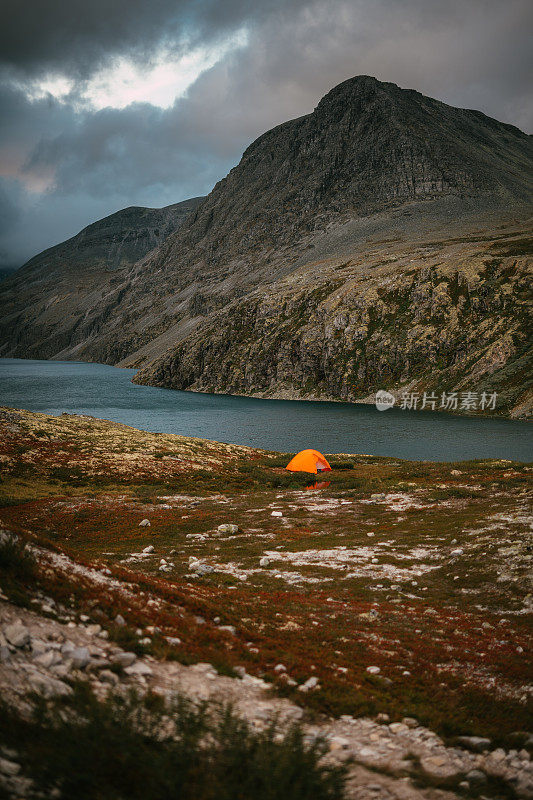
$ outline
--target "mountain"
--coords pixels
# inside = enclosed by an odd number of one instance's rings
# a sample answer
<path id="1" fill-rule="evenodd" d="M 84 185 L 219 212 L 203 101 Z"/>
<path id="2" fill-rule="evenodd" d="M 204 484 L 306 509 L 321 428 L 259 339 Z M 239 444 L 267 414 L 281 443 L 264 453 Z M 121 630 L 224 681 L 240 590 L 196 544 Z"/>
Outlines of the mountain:
<path id="1" fill-rule="evenodd" d="M 88 226 L 72 238 L 37 255 L 17 271 L 3 275 L 2 289 L 3 313 L 0 329 L 4 356 L 7 342 L 8 353 L 23 354 L 27 348 L 38 357 L 53 357 L 64 340 L 53 333 L 67 321 L 67 325 L 76 325 L 82 314 L 90 313 L 92 303 L 105 296 L 106 288 L 113 285 L 119 275 L 152 250 L 157 247 L 186 220 L 204 198 L 197 197 L 159 209 L 128 207 Z"/>
<path id="2" fill-rule="evenodd" d="M 52 322 L 21 313 L 21 300 L 11 299 L 9 322 L 0 333 L 3 354 L 87 359 L 143 368 L 136 381 L 175 388 L 279 396 L 364 400 L 378 388 L 414 387 L 431 380 L 427 388 L 482 387 L 495 381 L 505 394 L 505 413 L 523 413 L 529 405 L 525 366 L 526 353 L 524 284 L 530 241 L 528 218 L 533 187 L 533 148 L 529 135 L 475 111 L 454 108 L 412 91 L 362 75 L 340 84 L 325 96 L 312 113 L 275 127 L 251 144 L 240 161 L 174 233 L 134 264 L 117 270 L 96 295 L 73 304 L 72 297 L 53 299 L 62 316 Z"/>

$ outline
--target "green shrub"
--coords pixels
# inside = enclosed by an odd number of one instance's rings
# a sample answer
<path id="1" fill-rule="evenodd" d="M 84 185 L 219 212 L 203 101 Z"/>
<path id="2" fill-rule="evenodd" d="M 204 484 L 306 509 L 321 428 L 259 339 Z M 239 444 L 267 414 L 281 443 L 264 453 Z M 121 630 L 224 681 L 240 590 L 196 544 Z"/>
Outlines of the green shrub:
<path id="1" fill-rule="evenodd" d="M 21 539 L 14 535 L 3 533 L 0 536 L 0 571 L 11 578 L 24 582 L 33 579 L 36 573 L 36 561 L 28 546 Z"/>
<path id="2" fill-rule="evenodd" d="M 305 744 L 301 727 L 294 726 L 282 732 L 274 723 L 263 732 L 254 731 L 228 708 L 196 706 L 184 698 L 177 698 L 169 710 L 160 697 L 148 696 L 142 699 L 132 693 L 127 697 L 111 696 L 103 702 L 98 701 L 85 685 L 79 684 L 71 697 L 49 703 L 38 701 L 33 719 L 24 721 L 4 705 L 0 713 L 7 724 L 0 726 L 0 743 L 16 748 L 25 773 L 46 794 L 56 787 L 58 798 L 83 800 L 253 800 L 337 800 L 342 797 L 346 768 L 323 766 L 318 762 L 325 751 L 324 743 Z"/>

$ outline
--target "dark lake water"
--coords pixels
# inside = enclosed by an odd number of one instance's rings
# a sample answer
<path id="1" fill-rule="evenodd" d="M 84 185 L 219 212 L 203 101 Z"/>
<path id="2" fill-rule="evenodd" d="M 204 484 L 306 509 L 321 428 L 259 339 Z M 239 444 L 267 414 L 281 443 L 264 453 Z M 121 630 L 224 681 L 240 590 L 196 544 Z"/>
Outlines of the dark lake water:
<path id="1" fill-rule="evenodd" d="M 533 427 L 530 423 L 495 419 L 473 419 L 434 412 L 416 412 L 393 409 L 381 412 L 371 406 L 341 403 L 265 400 L 222 395 L 200 394 L 140 386 L 130 383 L 135 370 L 90 363 L 10 359 L 0 359 L 0 405 L 37 411 L 57 415 L 63 412 L 86 414 L 119 422 L 148 431 L 174 433 L 291 452 L 312 447 L 327 453 L 362 453 L 418 460 L 450 461 L 479 458 L 502 458 L 531 461 L 533 454 Z"/>

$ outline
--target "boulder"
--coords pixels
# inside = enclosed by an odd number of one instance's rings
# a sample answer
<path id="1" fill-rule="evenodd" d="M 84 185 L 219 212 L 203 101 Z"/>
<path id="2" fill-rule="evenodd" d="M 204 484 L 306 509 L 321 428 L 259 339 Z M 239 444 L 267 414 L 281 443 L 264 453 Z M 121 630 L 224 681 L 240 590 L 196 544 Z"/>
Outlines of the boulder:
<path id="1" fill-rule="evenodd" d="M 491 745 L 491 740 L 483 737 L 469 736 L 459 736 L 454 740 L 459 746 L 474 752 L 480 753 L 489 749 Z"/>
<path id="2" fill-rule="evenodd" d="M 20 620 L 7 626 L 4 630 L 4 635 L 8 643 L 15 647 L 20 648 L 30 643 L 30 633 L 27 627 L 22 624 Z"/>
<path id="3" fill-rule="evenodd" d="M 237 534 L 240 530 L 238 525 L 234 524 L 226 523 L 227 524 L 222 524 L 218 526 L 217 531 L 222 534 L 229 535 L 233 535 Z"/>
<path id="4" fill-rule="evenodd" d="M 153 672 L 150 666 L 145 663 L 141 661 L 137 661 L 137 662 L 128 667 L 125 668 L 125 672 L 128 676 L 137 677 L 151 676 Z"/>
<path id="5" fill-rule="evenodd" d="M 444 756 L 425 756 L 420 759 L 420 767 L 422 774 L 427 781 L 437 786 L 454 786 L 462 779 L 462 772 L 460 767 L 456 766 L 450 759 Z"/>
<path id="6" fill-rule="evenodd" d="M 69 653 L 69 657 L 72 661 L 73 669 L 84 669 L 89 663 L 91 659 L 88 649 L 85 647 L 76 647 Z"/>
<path id="7" fill-rule="evenodd" d="M 117 665 L 123 668 L 129 667 L 136 662 L 137 658 L 135 653 L 131 652 L 121 651 L 121 652 L 114 654 L 112 658 L 111 657 L 111 662 L 113 665 Z"/>
<path id="8" fill-rule="evenodd" d="M 139 523 L 139 527 L 149 527 L 151 524 L 149 520 L 148 519 L 144 519 Z"/>

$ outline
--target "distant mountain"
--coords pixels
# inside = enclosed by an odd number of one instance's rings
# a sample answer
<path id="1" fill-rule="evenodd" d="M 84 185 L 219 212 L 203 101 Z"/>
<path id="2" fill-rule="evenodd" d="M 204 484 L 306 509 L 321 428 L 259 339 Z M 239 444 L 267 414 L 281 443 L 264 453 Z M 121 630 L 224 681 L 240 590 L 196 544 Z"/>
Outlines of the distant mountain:
<path id="1" fill-rule="evenodd" d="M 88 226 L 75 236 L 38 254 L 17 271 L 6 274 L 0 290 L 3 310 L 0 326 L 0 354 L 21 355 L 29 351 L 37 357 L 51 358 L 57 355 L 57 350 L 70 343 L 72 333 L 82 318 L 91 313 L 92 306 L 106 296 L 106 286 L 112 287 L 117 274 L 121 274 L 152 250 L 162 244 L 169 235 L 177 230 L 204 198 L 197 197 L 159 209 L 128 207 Z"/>
<path id="2" fill-rule="evenodd" d="M 502 370 L 501 384 L 508 386 L 506 412 L 526 407 L 523 278 L 529 246 L 526 222 L 533 193 L 533 150 L 531 136 L 475 111 L 454 108 L 412 91 L 362 75 L 340 84 L 325 96 L 311 114 L 282 124 L 261 136 L 247 149 L 239 163 L 164 242 L 127 269 L 117 268 L 96 295 L 92 290 L 83 298 L 53 294 L 36 314 L 24 314 L 20 297 L 0 295 L 10 315 L 0 335 L 3 354 L 84 359 L 144 367 L 136 380 L 170 387 L 264 395 L 364 400 L 376 389 L 414 385 L 430 377 L 433 384 L 484 386 L 490 375 Z M 508 251 L 500 247 L 509 238 Z"/>
<path id="3" fill-rule="evenodd" d="M 15 271 L 15 269 L 8 269 L 0 268 L 0 281 L 2 281 L 6 279 L 7 278 L 12 277 Z"/>
<path id="4" fill-rule="evenodd" d="M 33 274 L 46 270 L 50 275 L 66 269 L 72 272 L 85 267 L 93 268 L 100 267 L 106 270 L 116 270 L 132 264 L 160 245 L 168 236 L 179 228 L 191 212 L 195 210 L 204 197 L 197 197 L 162 208 L 128 207 L 89 225 L 76 235 L 62 243 L 48 249 L 28 261 L 18 272 L 19 276 Z"/>

